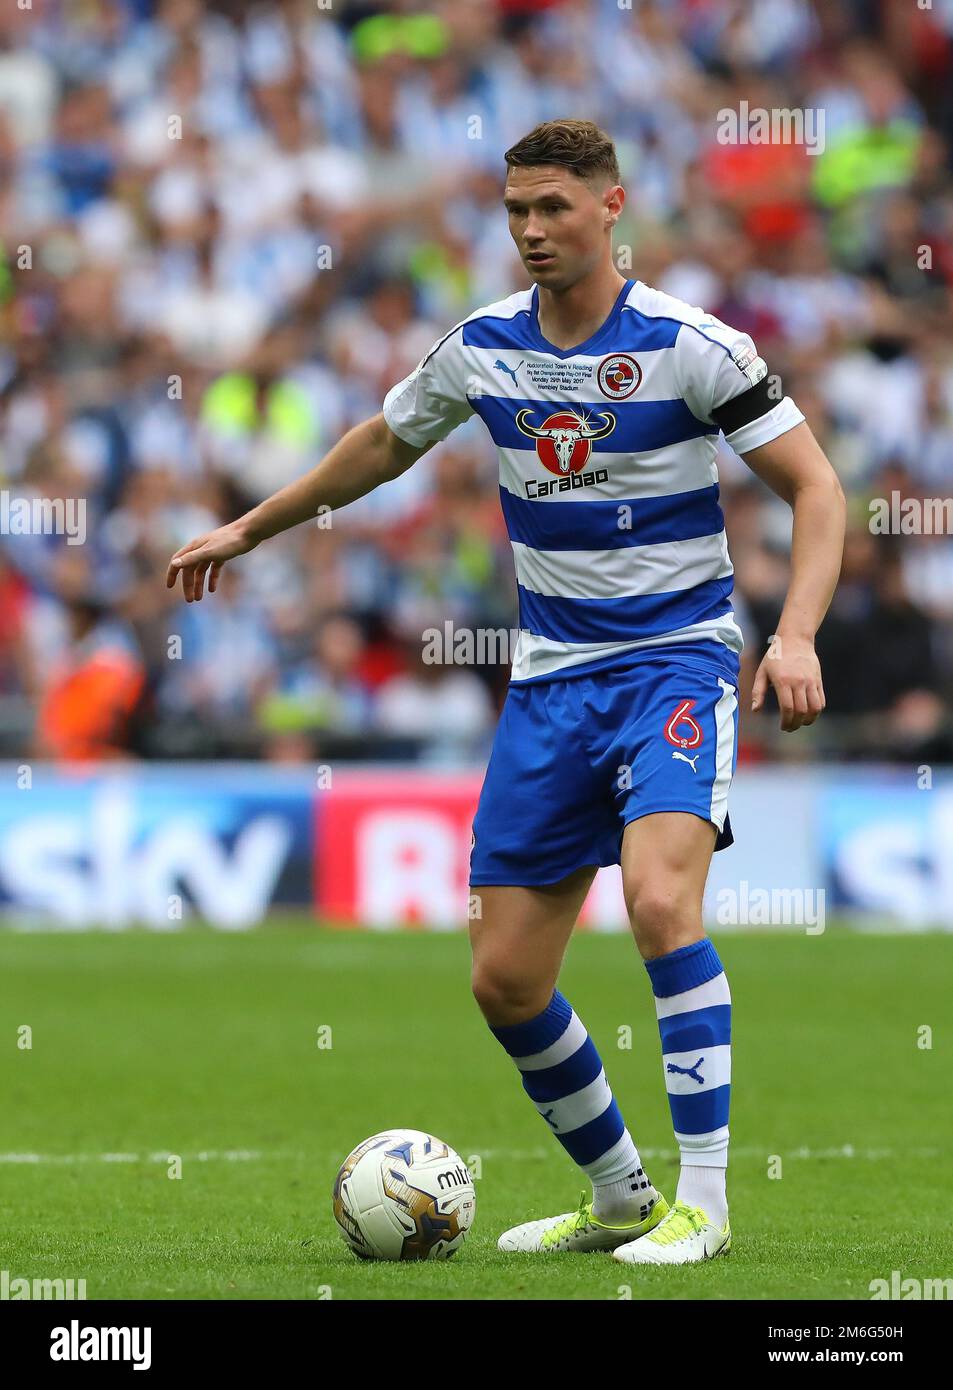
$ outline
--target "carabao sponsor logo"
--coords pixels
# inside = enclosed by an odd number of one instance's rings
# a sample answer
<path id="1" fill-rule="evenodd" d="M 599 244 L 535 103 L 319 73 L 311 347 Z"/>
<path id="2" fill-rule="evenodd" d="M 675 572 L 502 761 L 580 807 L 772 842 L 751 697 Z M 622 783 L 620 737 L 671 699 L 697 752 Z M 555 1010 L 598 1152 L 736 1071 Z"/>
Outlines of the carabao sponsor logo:
<path id="1" fill-rule="evenodd" d="M 569 410 L 559 410 L 549 415 L 538 425 L 531 423 L 532 409 L 524 408 L 517 412 L 515 422 L 520 431 L 536 441 L 536 451 L 540 461 L 550 472 L 557 474 L 580 473 L 591 456 L 593 441 L 604 438 L 616 428 L 616 418 L 612 412 L 579 413 Z"/>

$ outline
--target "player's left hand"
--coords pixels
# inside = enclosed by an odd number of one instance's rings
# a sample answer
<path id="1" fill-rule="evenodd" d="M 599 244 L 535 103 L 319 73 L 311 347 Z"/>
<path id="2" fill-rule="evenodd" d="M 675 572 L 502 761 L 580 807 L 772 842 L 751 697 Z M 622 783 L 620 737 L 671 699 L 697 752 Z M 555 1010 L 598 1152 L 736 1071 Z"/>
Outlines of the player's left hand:
<path id="1" fill-rule="evenodd" d="M 752 688 L 752 712 L 762 709 L 769 682 L 774 689 L 781 712 L 780 730 L 789 733 L 814 722 L 826 705 L 820 667 L 811 639 L 777 635 L 772 638 L 768 650 L 757 671 Z"/>

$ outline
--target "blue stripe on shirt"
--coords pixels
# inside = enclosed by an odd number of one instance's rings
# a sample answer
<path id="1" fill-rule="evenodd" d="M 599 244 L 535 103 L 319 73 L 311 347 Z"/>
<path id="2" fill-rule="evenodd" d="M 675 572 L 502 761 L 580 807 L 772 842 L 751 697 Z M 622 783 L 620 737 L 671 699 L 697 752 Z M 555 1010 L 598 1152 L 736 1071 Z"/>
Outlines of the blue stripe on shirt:
<path id="1" fill-rule="evenodd" d="M 527 308 L 508 318 L 486 316 L 471 320 L 465 324 L 463 342 L 468 346 L 498 350 L 529 349 L 541 353 L 552 347 L 532 333 L 531 310 Z M 684 322 L 674 319 L 646 315 L 628 305 L 623 305 L 614 325 L 615 331 L 611 338 L 612 350 L 632 353 L 662 350 L 673 347 Z M 597 353 L 580 355 L 601 355 L 607 351 L 607 343 L 601 343 Z"/>
<path id="2" fill-rule="evenodd" d="M 609 599 L 580 599 L 540 595 L 518 584 L 520 628 L 555 641 L 577 643 L 626 641 L 647 638 L 723 615 L 731 609 L 732 576 L 699 584 L 687 590 Z"/>
<path id="3" fill-rule="evenodd" d="M 527 427 L 542 428 L 545 420 L 557 412 L 568 411 L 589 419 L 594 428 L 603 428 L 605 414 L 615 418 L 615 427 L 605 436 L 592 442 L 592 452 L 636 453 L 652 451 L 708 435 L 718 435 L 717 427 L 699 420 L 682 400 L 579 402 L 543 402 L 530 398 L 511 398 L 488 395 L 469 396 L 471 405 L 483 420 L 498 447 L 536 451 L 535 439 L 516 425 L 516 413 L 523 408 L 530 412 L 525 421 Z M 538 466 L 537 459 L 531 459 L 527 463 Z"/>
<path id="4" fill-rule="evenodd" d="M 508 350 L 538 350 L 535 338 L 531 334 L 529 308 L 507 318 L 487 316 L 472 320 L 464 324 L 462 341 L 465 346 L 503 351 Z"/>
<path id="5" fill-rule="evenodd" d="M 724 518 L 718 500 L 720 491 L 717 483 L 708 487 L 660 496 L 633 499 L 543 502 L 520 498 L 506 488 L 500 487 L 502 510 L 510 539 L 540 550 L 558 551 L 623 549 L 633 546 L 677 541 L 718 534 L 724 530 Z"/>

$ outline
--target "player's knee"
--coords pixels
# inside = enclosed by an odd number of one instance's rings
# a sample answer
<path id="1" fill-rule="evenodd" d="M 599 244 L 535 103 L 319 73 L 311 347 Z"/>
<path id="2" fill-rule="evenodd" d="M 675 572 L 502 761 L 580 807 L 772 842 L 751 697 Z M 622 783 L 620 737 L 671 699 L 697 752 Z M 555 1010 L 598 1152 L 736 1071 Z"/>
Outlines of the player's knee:
<path id="1" fill-rule="evenodd" d="M 685 936 L 695 933 L 697 928 L 698 906 L 688 899 L 677 883 L 662 879 L 649 879 L 626 892 L 626 903 L 632 929 L 639 944 L 650 946 L 655 954 L 677 948 Z"/>
<path id="2" fill-rule="evenodd" d="M 471 981 L 474 998 L 490 1026 L 507 1026 L 533 1018 L 547 1006 L 553 990 L 518 975 L 501 962 L 480 962 L 474 964 Z"/>

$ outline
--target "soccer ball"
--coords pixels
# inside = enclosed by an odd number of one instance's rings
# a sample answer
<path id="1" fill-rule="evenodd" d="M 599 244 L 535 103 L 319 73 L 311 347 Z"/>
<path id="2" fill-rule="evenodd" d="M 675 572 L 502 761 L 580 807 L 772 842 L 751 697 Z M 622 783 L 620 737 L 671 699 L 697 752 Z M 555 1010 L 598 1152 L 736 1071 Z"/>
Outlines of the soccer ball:
<path id="1" fill-rule="evenodd" d="M 413 1129 L 393 1129 L 371 1136 L 353 1150 L 341 1165 L 333 1188 L 333 1213 L 344 1240 L 359 1258 L 397 1261 L 448 1258 L 461 1247 L 475 1215 L 475 1194 L 472 1177 L 456 1151 L 432 1135 Z"/>

